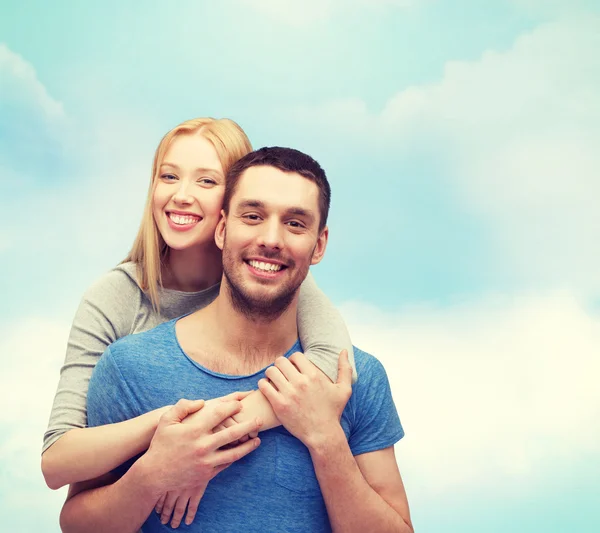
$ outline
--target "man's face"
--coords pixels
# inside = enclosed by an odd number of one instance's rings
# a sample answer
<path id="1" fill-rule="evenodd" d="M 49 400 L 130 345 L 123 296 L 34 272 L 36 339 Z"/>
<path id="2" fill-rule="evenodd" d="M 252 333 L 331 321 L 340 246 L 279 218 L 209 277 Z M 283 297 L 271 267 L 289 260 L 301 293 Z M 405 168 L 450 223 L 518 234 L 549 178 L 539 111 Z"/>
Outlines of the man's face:
<path id="1" fill-rule="evenodd" d="M 316 184 L 296 173 L 290 173 L 268 166 L 256 166 L 246 170 L 240 178 L 235 192 L 230 201 L 229 214 L 223 215 L 216 231 L 216 243 L 223 251 L 223 267 L 234 305 L 251 316 L 278 316 L 291 304 L 311 265 L 318 263 L 324 255 L 328 234 L 327 228 L 319 232 L 319 190 Z"/>

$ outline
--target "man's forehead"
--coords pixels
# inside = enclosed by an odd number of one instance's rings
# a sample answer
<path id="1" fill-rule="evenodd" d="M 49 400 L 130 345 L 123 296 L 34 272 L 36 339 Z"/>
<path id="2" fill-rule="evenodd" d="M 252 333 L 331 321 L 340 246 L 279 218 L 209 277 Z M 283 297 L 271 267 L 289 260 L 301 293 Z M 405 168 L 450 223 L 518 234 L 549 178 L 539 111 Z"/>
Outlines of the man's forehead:
<path id="1" fill-rule="evenodd" d="M 319 191 L 317 186 L 314 182 L 295 172 L 289 172 L 268 166 L 257 166 L 246 169 L 240 177 L 231 201 L 235 206 L 243 204 L 247 206 L 251 203 L 260 203 L 262 207 L 275 206 L 281 207 L 285 205 L 290 208 L 295 207 L 313 210 L 318 210 L 318 197 Z"/>

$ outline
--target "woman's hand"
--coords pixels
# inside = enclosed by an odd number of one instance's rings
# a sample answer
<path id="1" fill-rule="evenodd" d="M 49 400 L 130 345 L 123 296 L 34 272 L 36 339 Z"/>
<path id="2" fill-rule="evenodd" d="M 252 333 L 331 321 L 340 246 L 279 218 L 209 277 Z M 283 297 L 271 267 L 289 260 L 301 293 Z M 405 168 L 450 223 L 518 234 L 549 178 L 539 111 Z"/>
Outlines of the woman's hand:
<path id="1" fill-rule="evenodd" d="M 170 491 L 163 495 L 157 503 L 155 510 L 161 517 L 160 519 L 162 524 L 166 524 L 171 520 L 170 524 L 172 528 L 177 528 L 180 524 L 185 513 L 186 513 L 185 524 L 190 525 L 194 519 L 201 499 L 206 489 L 206 484 L 193 489 L 177 491 Z"/>
<path id="2" fill-rule="evenodd" d="M 218 399 L 224 401 L 229 401 L 233 400 L 240 401 L 244 399 L 254 391 L 250 390 L 252 391 L 235 392 Z M 238 422 L 233 416 L 226 419 L 220 424 L 214 428 L 213 432 L 216 433 L 236 425 Z M 239 440 L 231 444 L 237 444 L 246 442 L 250 438 L 254 438 L 258 436 L 258 432 L 256 431 L 242 437 Z"/>

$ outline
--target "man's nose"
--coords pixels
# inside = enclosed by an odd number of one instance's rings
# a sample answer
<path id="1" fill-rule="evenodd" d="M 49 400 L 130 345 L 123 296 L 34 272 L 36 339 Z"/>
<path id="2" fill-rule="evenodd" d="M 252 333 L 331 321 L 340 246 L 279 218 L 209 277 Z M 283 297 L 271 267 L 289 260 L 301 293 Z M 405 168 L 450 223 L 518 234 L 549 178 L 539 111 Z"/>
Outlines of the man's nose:
<path id="1" fill-rule="evenodd" d="M 281 249 L 283 246 L 283 230 L 282 226 L 278 220 L 266 220 L 261 226 L 261 231 L 258 237 L 258 245 L 269 248 Z"/>

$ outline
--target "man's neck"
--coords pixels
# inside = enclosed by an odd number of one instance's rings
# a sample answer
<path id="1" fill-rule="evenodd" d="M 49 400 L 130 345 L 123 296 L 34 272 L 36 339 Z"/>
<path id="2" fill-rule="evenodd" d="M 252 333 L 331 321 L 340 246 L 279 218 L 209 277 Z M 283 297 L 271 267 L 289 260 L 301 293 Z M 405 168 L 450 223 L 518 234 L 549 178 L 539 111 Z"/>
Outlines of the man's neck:
<path id="1" fill-rule="evenodd" d="M 222 285 L 221 293 L 210 305 L 180 320 L 177 326 L 178 339 L 183 349 L 190 357 L 209 369 L 226 374 L 252 374 L 274 362 L 276 358 L 285 354 L 298 339 L 297 322 L 297 296 L 290 304 L 288 308 L 276 317 L 249 316 L 234 306 L 229 295 Z"/>

